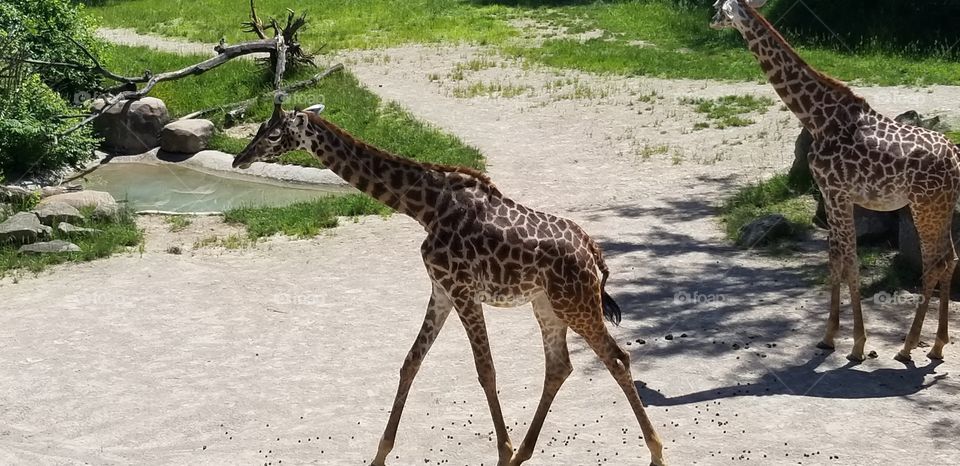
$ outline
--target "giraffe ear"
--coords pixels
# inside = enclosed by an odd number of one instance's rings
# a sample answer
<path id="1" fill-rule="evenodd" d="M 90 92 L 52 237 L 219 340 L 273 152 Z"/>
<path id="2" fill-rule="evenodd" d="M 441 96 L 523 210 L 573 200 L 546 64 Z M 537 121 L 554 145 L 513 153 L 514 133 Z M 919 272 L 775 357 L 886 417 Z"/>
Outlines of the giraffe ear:
<path id="1" fill-rule="evenodd" d="M 325 108 L 324 104 L 321 103 L 319 104 L 312 105 L 302 110 L 304 112 L 312 113 L 318 115 L 323 112 Z"/>

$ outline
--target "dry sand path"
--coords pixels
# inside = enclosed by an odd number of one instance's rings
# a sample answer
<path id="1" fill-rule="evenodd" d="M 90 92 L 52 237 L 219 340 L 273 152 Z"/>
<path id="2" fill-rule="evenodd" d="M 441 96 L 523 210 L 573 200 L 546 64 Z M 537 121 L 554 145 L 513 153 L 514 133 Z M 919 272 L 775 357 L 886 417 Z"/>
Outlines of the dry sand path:
<path id="1" fill-rule="evenodd" d="M 526 67 L 482 49 L 408 47 L 343 55 L 349 69 L 375 92 L 480 148 L 489 159 L 489 173 L 503 191 L 525 204 L 576 219 L 604 245 L 613 274 L 609 289 L 625 310 L 624 324 L 613 332 L 633 356 L 633 369 L 673 464 L 899 464 L 960 462 L 959 345 L 948 346 L 946 363 L 933 364 L 917 351 L 916 366 L 906 367 L 892 359 L 913 313 L 909 305 L 865 305 L 871 349 L 880 357 L 852 367 L 844 357 L 851 345 L 849 316 L 845 314 L 838 352 L 826 354 L 813 348 L 826 317 L 826 295 L 810 279 L 823 271 L 823 242 L 791 259 L 775 259 L 733 249 L 724 242 L 715 217 L 715 205 L 736 186 L 789 166 L 797 123 L 775 104 L 749 128 L 691 131 L 701 119 L 680 97 L 746 94 L 773 96 L 766 85 L 604 77 Z M 372 458 L 394 394 L 399 366 L 419 327 L 430 289 L 417 252 L 424 233 L 413 220 L 395 216 L 350 222 L 311 240 L 272 239 L 239 252 L 206 247 L 177 256 L 162 252 L 171 242 L 185 242 L 222 227 L 200 221 L 181 237 L 171 237 L 157 220 L 144 219 L 148 235 L 146 252 L 62 267 L 38 276 L 0 282 L 0 464 L 366 464 Z M 495 464 L 492 427 L 461 326 L 452 318 L 423 366 L 401 423 L 393 464 Z M 577 338 L 570 338 L 575 371 L 558 396 L 531 465 L 644 464 L 649 460 L 634 420 L 613 380 Z M 539 395 L 543 366 L 538 333 L 528 305 L 514 310 L 490 310 L 488 321 L 505 415 L 519 444 Z M 871 88 L 862 90 L 885 112 L 907 107 L 931 113 L 959 107 L 958 88 L 934 87 L 929 89 Z M 531 86 L 519 96 L 458 98 L 470 83 Z M 448 77 L 456 65 L 484 55 L 498 64 L 455 81 Z M 709 302 L 678 302 L 677 296 L 717 297 Z M 936 322 L 930 319 L 924 336 L 929 339 Z"/>

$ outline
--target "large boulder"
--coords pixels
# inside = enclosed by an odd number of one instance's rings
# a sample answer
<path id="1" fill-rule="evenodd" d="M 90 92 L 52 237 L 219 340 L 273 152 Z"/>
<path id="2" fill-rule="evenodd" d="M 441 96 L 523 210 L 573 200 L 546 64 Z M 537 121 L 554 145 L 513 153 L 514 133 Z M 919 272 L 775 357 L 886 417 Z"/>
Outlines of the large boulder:
<path id="1" fill-rule="evenodd" d="M 77 245 L 63 240 L 54 240 L 47 242 L 40 242 L 24 245 L 19 248 L 19 253 L 47 254 L 54 253 L 80 252 L 81 250 Z"/>
<path id="2" fill-rule="evenodd" d="M 69 204 L 62 202 L 53 201 L 55 202 L 48 202 L 38 205 L 34 212 L 39 218 L 41 222 L 45 225 L 53 226 L 56 222 L 81 222 L 84 218 L 78 209 Z"/>
<path id="3" fill-rule="evenodd" d="M 104 147 L 108 150 L 122 154 L 139 154 L 147 151 L 159 145 L 159 138 L 161 130 L 170 120 L 170 115 L 165 105 L 161 100 L 150 97 L 145 97 L 137 100 L 122 101 L 106 110 L 103 115 L 94 120 L 93 124 L 96 132 L 104 138 Z M 102 100 L 96 100 L 93 106 L 93 110 L 98 112 L 105 107 L 106 103 Z"/>
<path id="4" fill-rule="evenodd" d="M 37 215 L 31 212 L 20 212 L 13 215 L 0 224 L 0 243 L 31 243 L 48 234 L 48 227 L 42 225 Z"/>
<path id="5" fill-rule="evenodd" d="M 162 150 L 167 152 L 182 153 L 195 153 L 206 149 L 209 142 L 214 132 L 214 125 L 211 121 L 203 119 L 187 119 L 189 120 L 175 121 L 164 126 L 160 135 L 160 145 Z"/>
<path id="6" fill-rule="evenodd" d="M 77 209 L 88 207 L 94 207 L 93 216 L 97 218 L 113 218 L 119 213 L 120 209 L 115 199 L 107 192 L 86 190 L 59 194 L 41 199 L 38 208 L 41 208 L 48 204 L 55 203 L 60 203 L 67 204 Z"/>

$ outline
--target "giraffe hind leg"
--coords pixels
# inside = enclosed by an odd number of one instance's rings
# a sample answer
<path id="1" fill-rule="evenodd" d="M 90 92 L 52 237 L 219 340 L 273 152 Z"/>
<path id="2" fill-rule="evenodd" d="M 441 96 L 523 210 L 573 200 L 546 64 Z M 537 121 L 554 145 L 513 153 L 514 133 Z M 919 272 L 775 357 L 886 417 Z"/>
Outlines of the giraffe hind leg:
<path id="1" fill-rule="evenodd" d="M 647 447 L 651 455 L 651 464 L 657 466 L 665 465 L 663 454 L 663 444 L 645 411 L 643 403 L 636 388 L 630 369 L 630 356 L 617 343 L 609 333 L 603 322 L 600 311 L 588 314 L 594 316 L 586 322 L 578 321 L 574 323 L 570 321 L 571 329 L 585 339 L 588 344 L 602 361 L 628 399 L 640 426 Z"/>
<path id="2" fill-rule="evenodd" d="M 940 296 L 940 321 L 938 325 L 938 339 L 930 353 L 933 358 L 942 357 L 941 336 L 946 338 L 946 315 L 949 308 L 949 296 L 950 282 L 956 262 L 956 256 L 950 233 L 950 223 L 954 203 L 945 204 L 941 207 L 917 204 L 911 206 L 911 212 L 919 237 L 923 265 L 922 288 L 922 298 L 917 308 L 913 322 L 905 339 L 903 349 L 896 355 L 896 359 L 905 363 L 912 359 L 910 353 L 919 343 L 921 331 L 934 289 L 939 282 L 941 291 Z"/>
<path id="3" fill-rule="evenodd" d="M 533 301 L 534 313 L 541 330 L 545 357 L 545 372 L 543 389 L 537 409 L 526 434 L 519 448 L 511 461 L 511 466 L 518 466 L 531 458 L 545 418 L 556 395 L 560 388 L 572 371 L 566 339 L 568 327 L 554 312 L 548 300 L 544 296 Z"/>

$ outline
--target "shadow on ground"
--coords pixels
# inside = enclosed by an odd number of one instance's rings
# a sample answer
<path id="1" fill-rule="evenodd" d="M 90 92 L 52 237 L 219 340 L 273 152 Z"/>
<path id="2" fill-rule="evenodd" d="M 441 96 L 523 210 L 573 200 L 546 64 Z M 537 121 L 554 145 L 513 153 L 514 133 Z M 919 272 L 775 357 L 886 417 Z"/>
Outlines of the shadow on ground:
<path id="1" fill-rule="evenodd" d="M 902 397 L 915 394 L 936 384 L 947 377 L 947 373 L 937 374 L 936 369 L 942 361 L 932 361 L 922 367 L 910 364 L 903 368 L 881 368 L 870 371 L 858 370 L 853 362 L 838 368 L 822 371 L 815 370 L 827 359 L 830 352 L 817 352 L 809 361 L 801 365 L 771 369 L 754 383 L 715 388 L 673 397 L 667 397 L 641 383 L 636 385 L 645 403 L 656 406 L 673 406 L 704 402 L 733 397 L 785 395 L 822 398 L 855 399 Z M 929 375 L 935 375 L 930 381 L 926 380 Z"/>

